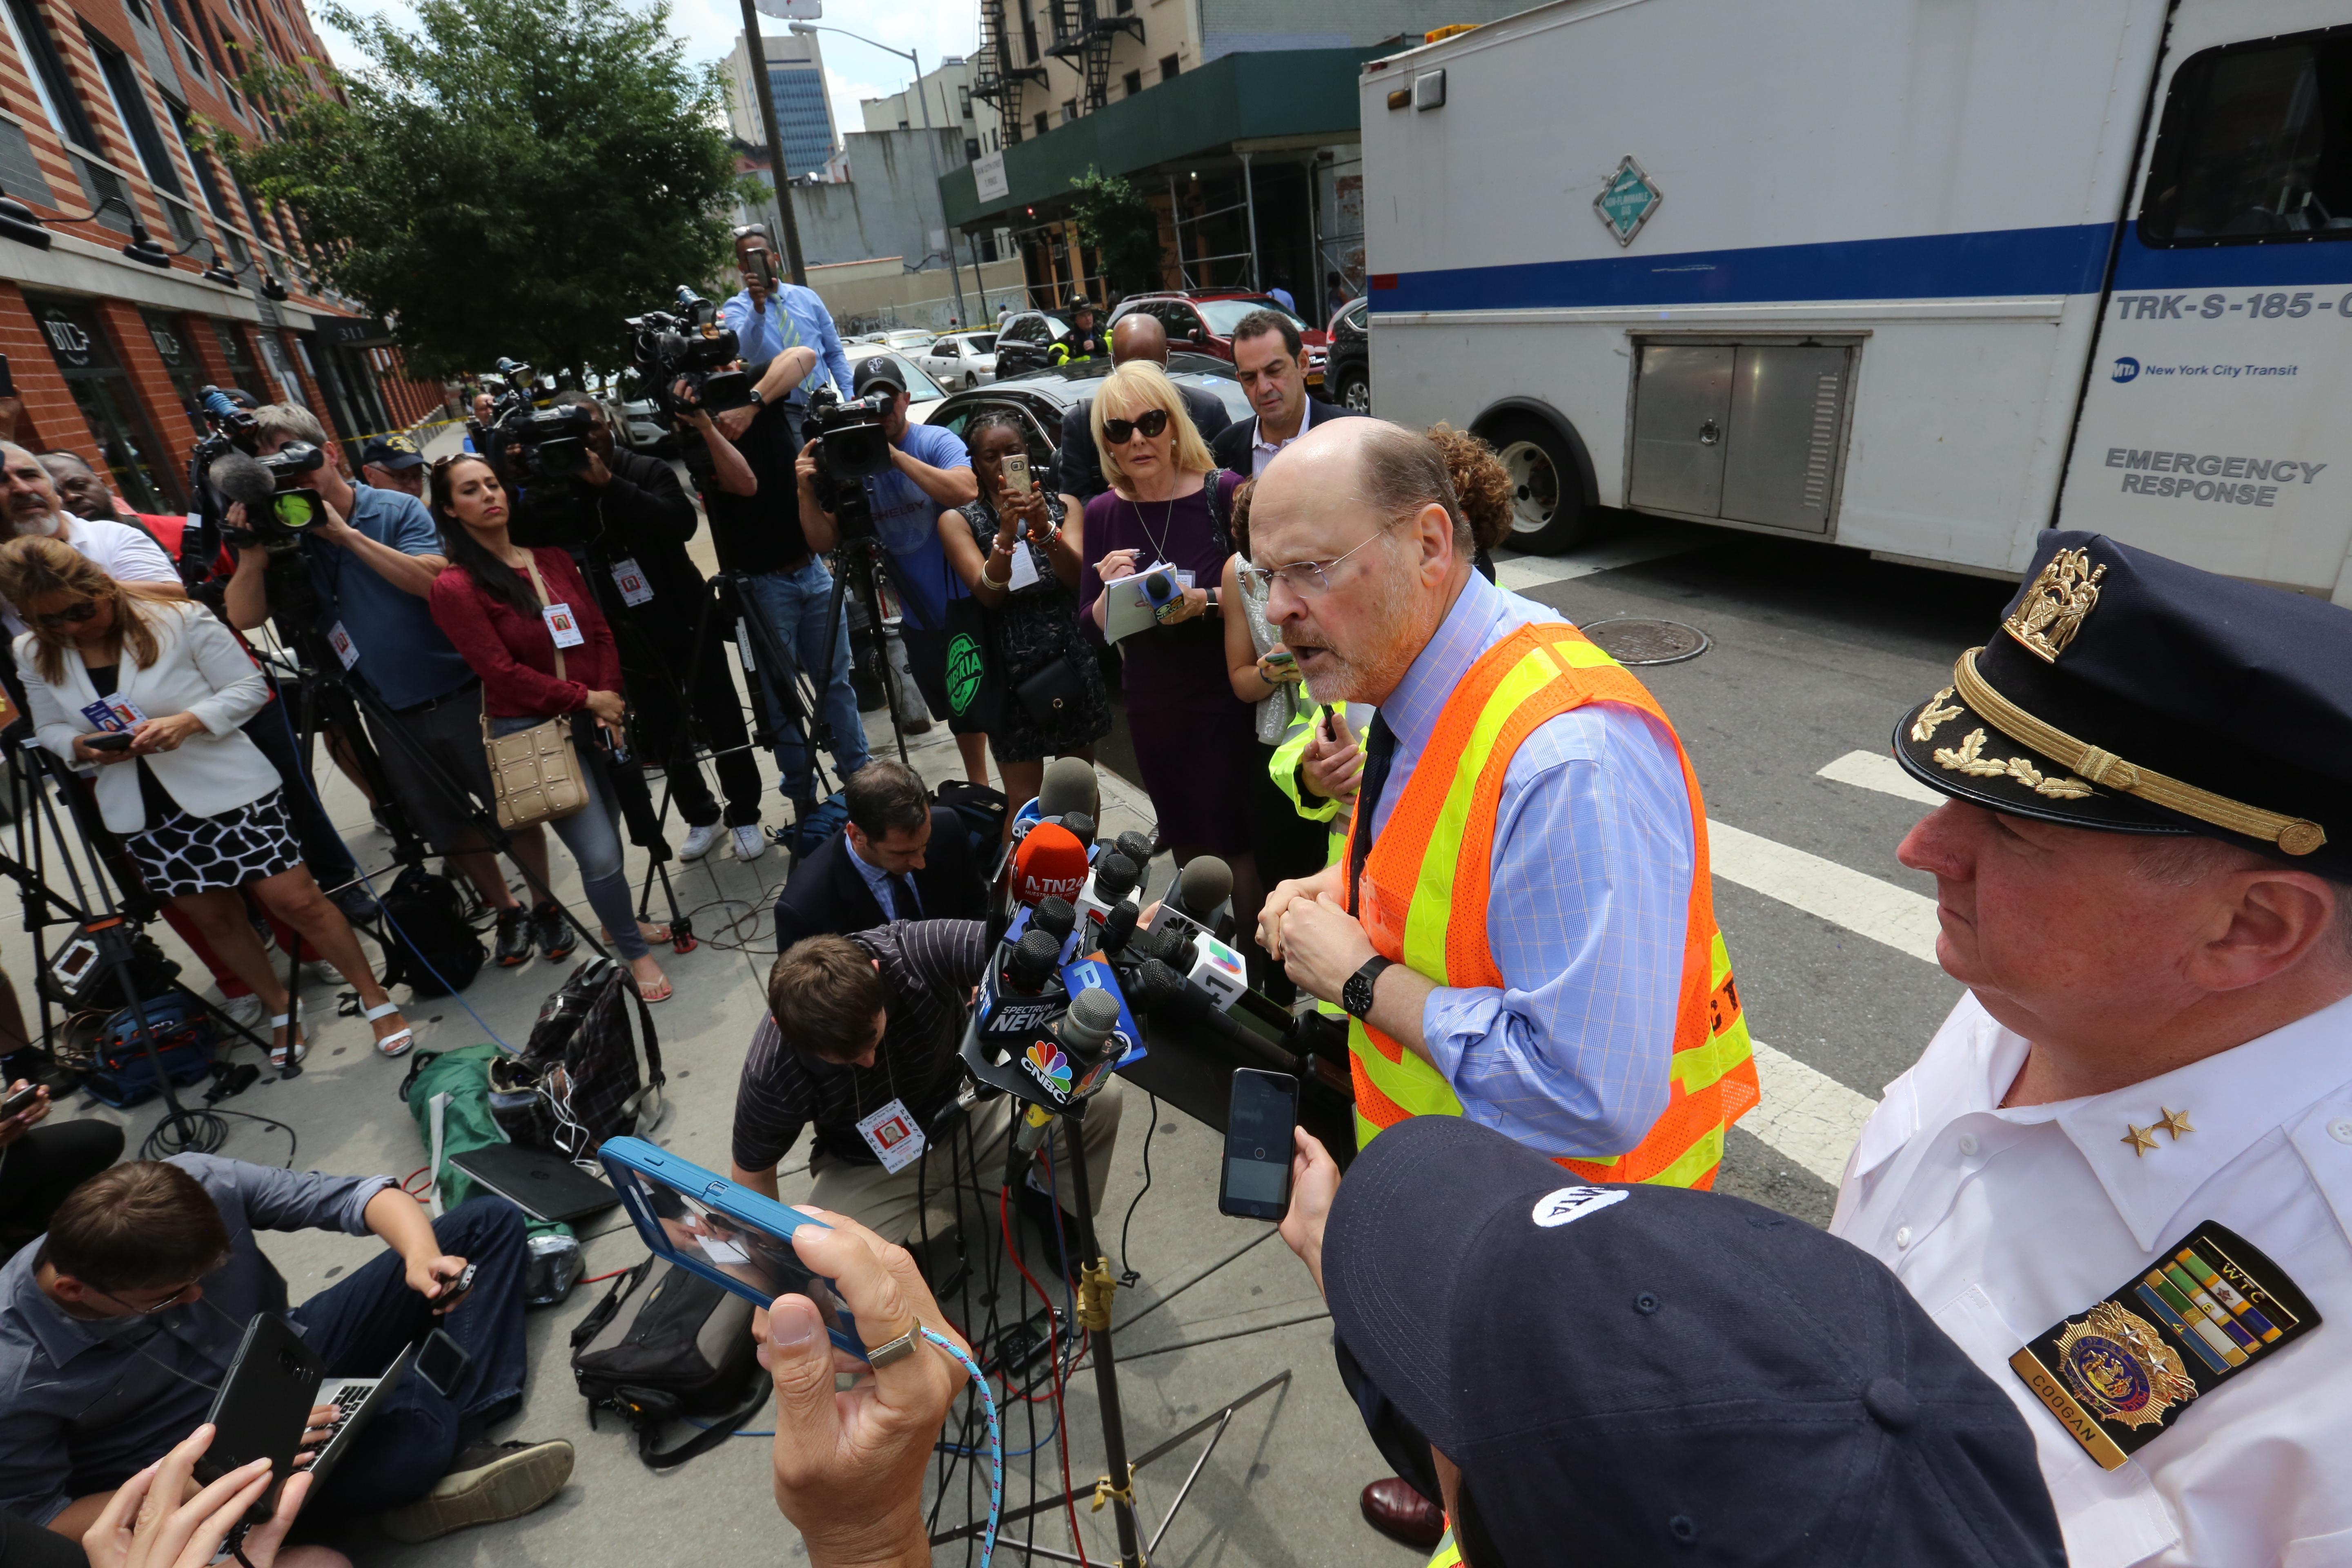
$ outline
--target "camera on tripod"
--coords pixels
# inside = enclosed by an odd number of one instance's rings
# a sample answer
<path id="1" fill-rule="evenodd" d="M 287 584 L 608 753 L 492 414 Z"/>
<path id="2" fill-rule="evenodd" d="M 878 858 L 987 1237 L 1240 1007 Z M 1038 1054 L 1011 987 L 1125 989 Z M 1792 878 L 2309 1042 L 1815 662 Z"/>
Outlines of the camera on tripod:
<path id="1" fill-rule="evenodd" d="M 247 526 L 255 539 L 274 557 L 297 550 L 309 529 L 323 515 L 312 476 L 324 465 L 324 454 L 318 446 L 306 442 L 290 442 L 277 452 L 255 459 L 271 477 L 274 491 L 267 509 L 247 508 Z"/>
<path id="2" fill-rule="evenodd" d="M 572 479 L 586 471 L 590 454 L 588 440 L 593 419 L 588 408 L 575 405 L 537 410 L 525 404 L 510 410 L 494 423 L 490 434 L 506 468 L 524 485 Z"/>
<path id="3" fill-rule="evenodd" d="M 892 393 L 879 392 L 855 400 L 844 400 L 832 388 L 819 388 L 811 395 L 803 427 L 805 442 L 814 451 L 818 470 L 817 486 L 821 504 L 835 517 L 841 538 L 846 542 L 874 536 L 874 523 L 862 480 L 891 471 L 891 444 L 886 426 L 896 400 Z"/>
<path id="4" fill-rule="evenodd" d="M 687 383 L 694 403 L 704 412 L 714 415 L 746 405 L 752 385 L 745 372 L 730 368 L 740 357 L 740 344 L 735 331 L 718 324 L 718 306 L 680 284 L 668 310 L 655 310 L 625 319 L 635 366 L 664 409 L 674 414 L 672 388 L 680 379 Z"/>

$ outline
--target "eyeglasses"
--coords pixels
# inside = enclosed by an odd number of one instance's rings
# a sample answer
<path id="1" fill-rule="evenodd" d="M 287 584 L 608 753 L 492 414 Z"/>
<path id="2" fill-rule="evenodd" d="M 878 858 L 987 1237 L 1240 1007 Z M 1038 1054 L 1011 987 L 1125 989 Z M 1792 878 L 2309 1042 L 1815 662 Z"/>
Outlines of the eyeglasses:
<path id="1" fill-rule="evenodd" d="M 1124 445 L 1138 432 L 1149 438 L 1157 438 L 1168 429 L 1170 417 L 1166 410 L 1155 407 L 1147 410 L 1132 420 L 1107 416 L 1104 425 L 1105 436 L 1114 445 Z"/>
<path id="2" fill-rule="evenodd" d="M 67 625 L 79 625 L 87 623 L 96 616 L 99 607 L 95 600 L 85 599 L 58 612 L 38 615 L 33 617 L 35 624 L 43 628 L 55 629 Z"/>
<path id="3" fill-rule="evenodd" d="M 1296 595 L 1305 600 L 1318 597 L 1330 589 L 1329 571 L 1384 535 L 1389 530 L 1385 526 L 1341 555 L 1323 562 L 1302 561 L 1269 569 L 1243 564 L 1237 567 L 1237 579 L 1245 593 L 1261 603 L 1266 600 L 1276 581 L 1280 581 Z"/>
<path id="4" fill-rule="evenodd" d="M 149 1316 L 182 1303 L 189 1292 L 202 1281 L 192 1280 L 176 1289 L 163 1300 L 144 1307 L 135 1306 L 112 1293 L 92 1286 L 93 1292 L 128 1309 L 136 1316 Z"/>

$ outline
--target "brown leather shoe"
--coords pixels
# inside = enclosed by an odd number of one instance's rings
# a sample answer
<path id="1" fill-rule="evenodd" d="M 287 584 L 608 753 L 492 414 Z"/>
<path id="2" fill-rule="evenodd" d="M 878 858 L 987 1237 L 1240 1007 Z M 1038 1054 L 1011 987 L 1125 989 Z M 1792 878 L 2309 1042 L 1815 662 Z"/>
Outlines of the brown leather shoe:
<path id="1" fill-rule="evenodd" d="M 1421 1552 L 1433 1552 L 1442 1538 L 1444 1526 L 1443 1510 L 1402 1478 L 1391 1477 L 1370 1482 L 1363 1489 L 1359 1502 L 1365 1521 L 1384 1536 Z"/>

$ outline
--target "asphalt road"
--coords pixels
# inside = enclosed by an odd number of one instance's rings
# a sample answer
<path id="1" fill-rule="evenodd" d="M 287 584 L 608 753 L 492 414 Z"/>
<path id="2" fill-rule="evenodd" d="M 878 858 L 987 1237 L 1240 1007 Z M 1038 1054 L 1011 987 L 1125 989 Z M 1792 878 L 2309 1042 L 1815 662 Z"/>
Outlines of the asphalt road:
<path id="1" fill-rule="evenodd" d="M 1699 777 L 1715 832 L 1715 900 L 1753 1037 L 1851 1093 L 1842 1100 L 1850 1121 L 1915 1059 L 1959 994 L 1959 987 L 1920 953 L 1921 909 L 1901 894 L 1933 896 L 1933 879 L 1901 867 L 1894 852 L 1906 830 L 1932 807 L 1918 799 L 1822 775 L 1824 766 L 1853 774 L 1895 783 L 1886 752 L 1897 716 L 1945 684 L 1958 651 L 1987 640 L 2012 588 L 2005 583 L 1874 562 L 1857 551 L 1721 530 L 1674 530 L 1629 517 L 1602 542 L 1561 561 L 1507 563 L 1504 582 L 1663 547 L 1675 553 L 1519 590 L 1584 625 L 1623 616 L 1655 616 L 1696 626 L 1712 640 L 1707 651 L 1685 662 L 1638 669 L 1677 728 Z M 1733 1131 L 1718 1186 L 1820 1224 L 1828 1220 L 1834 1184 L 1759 1134 L 1754 1115 Z M 1742 858 L 1725 826 L 1763 840 L 1760 873 L 1732 881 L 1724 868 Z M 1868 885 L 1845 884 L 1838 868 L 1895 890 L 1903 928 L 1890 931 Z M 1843 1148 L 1807 1151 L 1832 1179 Z M 1820 897 L 1821 883 L 1854 889 L 1861 900 Z M 1807 910 L 1806 904 L 1847 913 L 1843 921 Z M 1775 857 L 1770 845 L 1803 852 Z"/>

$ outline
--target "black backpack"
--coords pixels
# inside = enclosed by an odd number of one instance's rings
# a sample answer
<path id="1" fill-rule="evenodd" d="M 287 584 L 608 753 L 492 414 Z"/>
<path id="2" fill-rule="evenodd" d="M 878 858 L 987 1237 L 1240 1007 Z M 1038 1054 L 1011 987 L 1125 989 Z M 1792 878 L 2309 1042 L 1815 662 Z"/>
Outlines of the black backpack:
<path id="1" fill-rule="evenodd" d="M 651 1469 L 675 1467 L 726 1440 L 740 1425 L 756 1417 L 769 1397 L 769 1380 L 757 1365 L 750 1301 L 660 1258 L 650 1258 L 622 1276 L 571 1334 L 572 1363 L 577 1386 L 589 1404 L 592 1430 L 599 1410 L 619 1413 L 637 1434 L 639 1456 Z M 655 1447 L 659 1432 L 672 1421 L 689 1416 L 710 1418 L 710 1426 L 669 1450 Z"/>
<path id="2" fill-rule="evenodd" d="M 414 867 L 403 870 L 381 900 L 384 919 L 395 940 L 387 949 L 382 982 L 386 988 L 404 984 L 417 999 L 437 997 L 468 986 L 488 956 L 485 944 L 467 922 L 460 896 L 448 879 Z"/>

